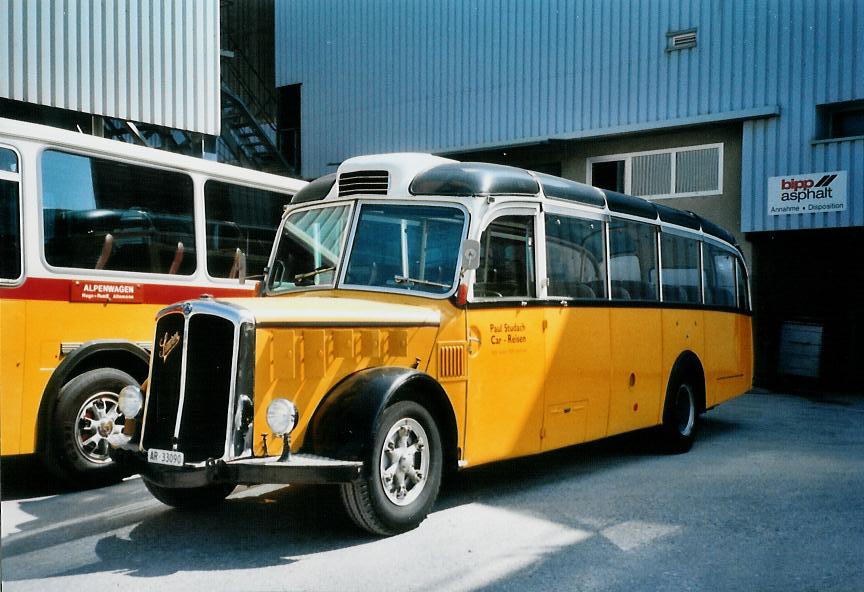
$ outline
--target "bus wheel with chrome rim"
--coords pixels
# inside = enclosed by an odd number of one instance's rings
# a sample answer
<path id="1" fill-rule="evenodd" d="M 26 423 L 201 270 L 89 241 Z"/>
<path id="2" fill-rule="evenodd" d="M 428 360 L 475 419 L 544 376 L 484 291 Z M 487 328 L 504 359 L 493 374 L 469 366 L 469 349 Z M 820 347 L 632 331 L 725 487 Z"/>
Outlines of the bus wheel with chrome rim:
<path id="1" fill-rule="evenodd" d="M 110 368 L 103 368 L 88 371 L 72 379 L 61 388 L 52 423 L 49 461 L 52 467 L 71 483 L 81 483 L 87 485 L 107 484 L 121 480 L 127 473 L 109 458 L 108 437 L 122 431 L 125 419 L 118 406 L 118 393 L 127 385 L 139 385 L 134 378 L 121 370 Z"/>
<path id="2" fill-rule="evenodd" d="M 661 429 L 663 447 L 666 452 L 674 454 L 683 453 L 689 451 L 696 437 L 698 412 L 697 408 L 695 383 L 688 377 L 678 378 L 673 376 L 668 386 Z"/>
<path id="3" fill-rule="evenodd" d="M 194 510 L 211 508 L 221 503 L 236 488 L 236 484 L 216 483 L 200 487 L 186 488 L 171 488 L 158 485 L 144 477 L 143 481 L 149 492 L 158 500 L 164 504 L 182 510 Z"/>
<path id="4" fill-rule="evenodd" d="M 381 414 L 362 478 L 342 486 L 343 503 L 350 517 L 358 526 L 375 534 L 390 535 L 413 529 L 425 519 L 434 504 L 440 486 L 443 460 L 440 435 L 434 420 L 424 407 L 413 401 L 400 401 L 386 408 Z"/>

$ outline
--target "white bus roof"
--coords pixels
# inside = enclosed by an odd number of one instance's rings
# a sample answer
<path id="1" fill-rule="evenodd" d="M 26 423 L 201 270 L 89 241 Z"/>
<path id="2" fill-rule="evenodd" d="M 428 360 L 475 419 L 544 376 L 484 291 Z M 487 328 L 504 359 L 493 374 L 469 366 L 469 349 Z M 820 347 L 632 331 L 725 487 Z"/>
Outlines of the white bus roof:
<path id="1" fill-rule="evenodd" d="M 54 147 L 99 154 L 109 158 L 116 158 L 192 172 L 268 187 L 274 190 L 294 193 L 306 186 L 307 182 L 299 179 L 271 174 L 199 158 L 177 154 L 167 151 L 94 136 L 53 127 L 8 119 L 0 118 L 0 142 L 9 137 L 38 142 Z"/>

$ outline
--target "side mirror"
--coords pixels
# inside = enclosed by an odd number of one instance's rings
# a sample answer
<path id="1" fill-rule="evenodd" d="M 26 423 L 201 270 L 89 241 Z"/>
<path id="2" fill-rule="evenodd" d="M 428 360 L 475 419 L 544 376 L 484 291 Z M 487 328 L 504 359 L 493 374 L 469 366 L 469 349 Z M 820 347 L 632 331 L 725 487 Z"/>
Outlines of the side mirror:
<path id="1" fill-rule="evenodd" d="M 462 244 L 462 269 L 465 271 L 476 270 L 480 264 L 480 242 L 472 239 L 465 239 Z"/>

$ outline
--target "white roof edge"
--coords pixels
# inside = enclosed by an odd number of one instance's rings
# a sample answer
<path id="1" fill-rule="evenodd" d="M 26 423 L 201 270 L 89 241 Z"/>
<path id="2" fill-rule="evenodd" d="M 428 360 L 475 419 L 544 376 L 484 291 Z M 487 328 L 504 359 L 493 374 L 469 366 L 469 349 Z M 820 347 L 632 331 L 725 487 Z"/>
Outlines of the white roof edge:
<path id="1" fill-rule="evenodd" d="M 81 149 L 99 153 L 109 158 L 116 157 L 139 161 L 148 164 L 167 166 L 187 171 L 220 177 L 245 180 L 251 183 L 270 186 L 275 190 L 295 192 L 307 185 L 306 181 L 198 158 L 149 147 L 141 146 L 44 125 L 3 118 L 0 118 L 0 142 L 5 135 L 43 142 L 60 148 Z"/>

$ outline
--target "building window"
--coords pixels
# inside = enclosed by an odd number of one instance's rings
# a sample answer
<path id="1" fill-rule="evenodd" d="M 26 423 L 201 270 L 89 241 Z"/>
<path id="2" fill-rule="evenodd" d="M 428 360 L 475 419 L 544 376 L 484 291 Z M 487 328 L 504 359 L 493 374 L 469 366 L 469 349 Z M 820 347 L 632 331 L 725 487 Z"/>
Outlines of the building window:
<path id="1" fill-rule="evenodd" d="M 818 135 L 819 139 L 838 139 L 864 136 L 864 101 L 858 100 L 817 106 Z"/>
<path id="2" fill-rule="evenodd" d="M 588 183 L 601 188 L 654 199 L 722 194 L 723 143 L 595 157 L 587 160 L 587 177 Z"/>
<path id="3" fill-rule="evenodd" d="M 292 84 L 277 89 L 278 97 L 277 125 L 278 129 L 277 144 L 280 151 L 285 160 L 292 168 L 295 174 L 299 175 L 301 170 L 301 84 Z"/>

